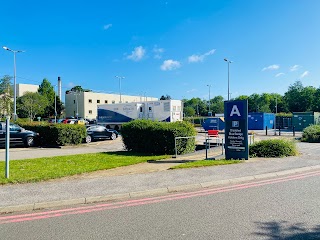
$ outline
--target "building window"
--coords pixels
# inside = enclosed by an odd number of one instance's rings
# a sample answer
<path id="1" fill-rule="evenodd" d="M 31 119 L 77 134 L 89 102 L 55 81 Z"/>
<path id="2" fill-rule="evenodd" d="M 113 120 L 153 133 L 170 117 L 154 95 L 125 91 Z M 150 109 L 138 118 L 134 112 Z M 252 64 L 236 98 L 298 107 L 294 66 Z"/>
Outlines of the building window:
<path id="1" fill-rule="evenodd" d="M 113 99 L 112 104 L 115 104 L 115 100 L 114 101 Z"/>
<path id="2" fill-rule="evenodd" d="M 92 110 L 89 110 L 89 114 L 92 114 Z"/>
<path id="3" fill-rule="evenodd" d="M 76 102 L 75 99 L 74 101 L 73 99 L 75 105 Z"/>
<path id="4" fill-rule="evenodd" d="M 108 102 L 108 100 L 105 100 L 106 105 Z"/>
<path id="5" fill-rule="evenodd" d="M 97 103 L 100 103 L 100 100 L 97 100 Z"/>
<path id="6" fill-rule="evenodd" d="M 89 99 L 89 103 L 92 103 L 92 99 Z"/>

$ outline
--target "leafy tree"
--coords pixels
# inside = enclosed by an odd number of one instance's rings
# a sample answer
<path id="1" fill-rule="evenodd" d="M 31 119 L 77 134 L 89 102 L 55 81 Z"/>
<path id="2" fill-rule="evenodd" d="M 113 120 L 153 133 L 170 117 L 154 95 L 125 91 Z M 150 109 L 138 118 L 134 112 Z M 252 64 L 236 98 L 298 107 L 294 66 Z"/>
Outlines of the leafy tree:
<path id="1" fill-rule="evenodd" d="M 188 107 L 184 107 L 184 116 L 187 117 L 191 117 L 196 115 L 196 112 L 194 108 L 190 106 L 186 106 Z"/>
<path id="2" fill-rule="evenodd" d="M 91 92 L 92 90 L 82 88 L 82 87 L 78 85 L 71 88 L 71 89 L 66 91 L 66 95 L 67 94 L 70 92 Z"/>
<path id="3" fill-rule="evenodd" d="M 313 87 L 309 86 L 310 87 L 303 87 L 301 81 L 296 81 L 294 84 L 290 85 L 287 92 L 286 92 L 284 97 L 286 102 L 288 106 L 288 110 L 291 112 L 301 112 L 314 110 L 311 108 L 314 106 L 315 96 L 317 90 Z"/>
<path id="4" fill-rule="evenodd" d="M 47 98 L 39 93 L 27 92 L 22 96 L 18 98 L 17 99 L 17 112 L 20 117 L 27 117 L 32 121 L 35 117 L 35 116 L 43 114 L 49 102 Z"/>
<path id="5" fill-rule="evenodd" d="M 11 86 L 11 77 L 7 75 L 5 75 L 0 81 L 0 101 L 1 115 L 11 115 L 13 108 L 12 95 L 13 97 L 13 90 Z"/>
<path id="6" fill-rule="evenodd" d="M 210 103 L 211 101 L 210 109 L 211 109 L 213 114 L 220 113 L 224 113 L 224 98 L 221 96 L 217 96 L 212 99 L 211 99 Z"/>
<path id="7" fill-rule="evenodd" d="M 45 78 L 39 86 L 38 93 L 43 96 L 48 100 L 48 103 L 43 113 L 42 112 L 42 117 L 47 117 L 54 116 L 55 114 L 55 95 L 56 97 L 56 107 L 57 115 L 59 116 L 64 109 L 64 107 L 59 97 L 57 96 L 56 95 L 54 87 L 49 81 Z"/>
<path id="8" fill-rule="evenodd" d="M 320 112 L 320 86 L 316 91 L 314 97 L 313 108 L 312 106 L 313 111 Z"/>
<path id="9" fill-rule="evenodd" d="M 171 100 L 171 96 L 167 94 L 165 95 L 167 96 L 162 95 L 160 98 L 160 100 Z"/>

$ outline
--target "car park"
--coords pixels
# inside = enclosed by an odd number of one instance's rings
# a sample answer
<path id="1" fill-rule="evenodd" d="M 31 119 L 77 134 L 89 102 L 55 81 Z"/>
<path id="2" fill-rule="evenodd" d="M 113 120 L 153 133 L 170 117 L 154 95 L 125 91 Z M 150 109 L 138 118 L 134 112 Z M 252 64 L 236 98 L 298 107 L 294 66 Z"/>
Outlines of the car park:
<path id="1" fill-rule="evenodd" d="M 9 130 L 10 128 L 10 144 L 15 145 L 23 145 L 26 147 L 31 147 L 35 146 L 38 139 L 38 133 L 32 131 L 26 130 L 18 125 L 10 123 Z M 6 123 L 4 122 L 0 122 L 0 145 L 3 146 L 5 145 L 6 133 Z"/>
<path id="2" fill-rule="evenodd" d="M 96 140 L 102 140 L 109 139 L 114 140 L 118 137 L 119 133 L 115 130 L 105 128 L 107 127 L 96 125 L 95 125 L 87 128 L 87 135 L 85 141 L 87 143 L 89 143 Z"/>

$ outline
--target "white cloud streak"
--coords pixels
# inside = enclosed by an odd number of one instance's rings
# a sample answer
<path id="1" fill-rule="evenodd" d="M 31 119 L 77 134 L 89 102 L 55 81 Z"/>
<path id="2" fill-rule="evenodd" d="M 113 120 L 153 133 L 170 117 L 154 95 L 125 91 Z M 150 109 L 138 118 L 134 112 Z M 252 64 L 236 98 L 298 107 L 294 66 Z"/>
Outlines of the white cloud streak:
<path id="1" fill-rule="evenodd" d="M 283 75 L 285 75 L 285 73 L 279 73 L 275 75 L 275 77 L 279 77 Z"/>
<path id="2" fill-rule="evenodd" d="M 263 71 L 270 70 L 276 70 L 280 68 L 280 66 L 275 64 L 271 65 L 267 67 L 265 67 L 261 70 Z"/>
<path id="3" fill-rule="evenodd" d="M 203 62 L 206 57 L 214 54 L 216 50 L 214 49 L 211 50 L 201 55 L 198 55 L 194 54 L 188 57 L 188 62 L 190 63 Z"/>
<path id="4" fill-rule="evenodd" d="M 102 29 L 107 30 L 112 27 L 112 24 L 107 24 L 102 27 L 104 28 Z"/>
<path id="5" fill-rule="evenodd" d="M 305 71 L 305 72 L 301 74 L 300 78 L 303 78 L 309 75 L 309 71 Z"/>
<path id="6" fill-rule="evenodd" d="M 139 46 L 135 48 L 134 51 L 132 51 L 131 55 L 127 56 L 127 60 L 128 59 L 135 61 L 140 61 L 144 56 L 146 52 L 146 50 L 141 46 Z"/>
<path id="7" fill-rule="evenodd" d="M 161 66 L 161 68 L 160 66 L 161 70 L 166 71 L 177 69 L 181 67 L 181 63 L 178 61 L 173 60 L 169 59 L 170 60 L 165 60 Z"/>
<path id="8" fill-rule="evenodd" d="M 289 70 L 290 70 L 290 72 L 296 71 L 302 67 L 299 65 L 293 65 L 295 66 L 291 66 Z"/>

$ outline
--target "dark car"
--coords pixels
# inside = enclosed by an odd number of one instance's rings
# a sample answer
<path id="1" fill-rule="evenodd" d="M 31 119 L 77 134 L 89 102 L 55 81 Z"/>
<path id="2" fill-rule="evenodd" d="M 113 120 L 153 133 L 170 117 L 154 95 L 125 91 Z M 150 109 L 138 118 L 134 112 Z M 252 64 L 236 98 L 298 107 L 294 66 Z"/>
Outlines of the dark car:
<path id="1" fill-rule="evenodd" d="M 114 140 L 118 137 L 119 133 L 116 131 L 111 129 L 107 129 L 107 128 L 103 126 L 95 125 L 96 126 L 91 126 L 87 128 L 87 136 L 85 140 L 87 144 L 93 141 L 98 140 L 109 139 Z"/>
<path id="2" fill-rule="evenodd" d="M 36 142 L 38 138 L 38 133 L 32 131 L 26 130 L 23 128 L 15 124 L 10 124 L 9 128 L 10 130 L 10 144 L 19 145 L 23 145 L 26 147 L 32 147 L 36 145 Z M 0 145 L 4 146 L 5 145 L 6 131 L 6 123 L 4 122 L 0 122 Z"/>

